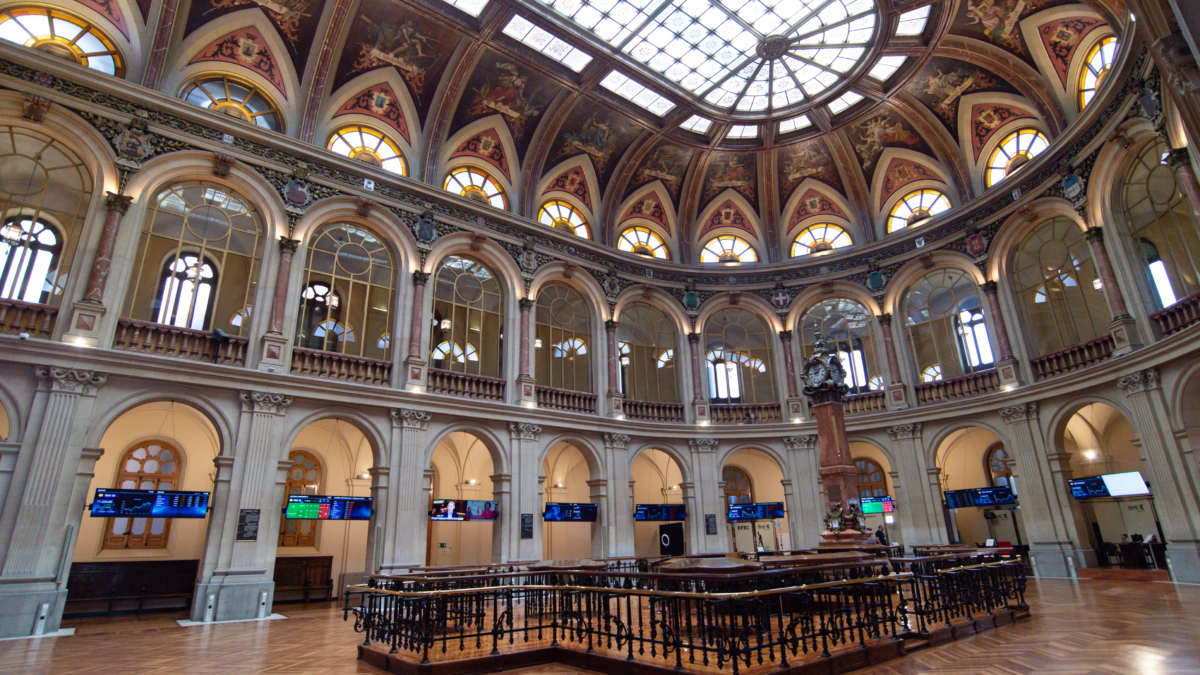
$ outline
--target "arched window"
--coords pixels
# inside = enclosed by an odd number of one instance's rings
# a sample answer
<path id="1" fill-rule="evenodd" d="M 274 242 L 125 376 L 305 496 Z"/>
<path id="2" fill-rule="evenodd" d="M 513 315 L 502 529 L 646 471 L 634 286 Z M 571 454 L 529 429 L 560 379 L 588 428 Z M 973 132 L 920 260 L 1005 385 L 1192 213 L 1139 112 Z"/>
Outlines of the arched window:
<path id="1" fill-rule="evenodd" d="M 277 106 L 269 95 L 247 80 L 226 74 L 210 74 L 197 77 L 182 86 L 179 97 L 191 103 L 256 125 L 273 131 L 284 132 L 283 119 Z"/>
<path id="2" fill-rule="evenodd" d="M 876 462 L 870 459 L 860 457 L 853 460 L 858 471 L 857 478 L 857 485 L 860 499 L 868 497 L 880 497 L 887 496 L 887 486 L 882 467 Z"/>
<path id="3" fill-rule="evenodd" d="M 1033 340 L 1037 355 L 1048 354 L 1092 339 L 1104 333 L 1110 315 L 1090 254 L 1090 249 L 1080 228 L 1069 218 L 1055 217 L 1040 224 L 1024 238 L 1013 254 L 1011 284 L 1027 320 L 1025 333 Z"/>
<path id="4" fill-rule="evenodd" d="M 122 458 L 115 488 L 141 490 L 173 490 L 177 488 L 180 477 L 180 453 L 174 446 L 165 441 L 157 439 L 140 443 L 128 449 Z M 171 520 L 167 518 L 110 518 L 108 523 L 103 544 L 103 549 L 150 548 L 166 548 L 168 540 Z"/>
<path id="5" fill-rule="evenodd" d="M 1093 46 L 1086 55 L 1084 67 L 1081 72 L 1078 84 L 1079 105 L 1081 110 L 1088 105 L 1109 73 L 1111 66 L 1115 59 L 1118 43 L 1115 37 L 1111 36 L 1102 39 Z"/>
<path id="6" fill-rule="evenodd" d="M 772 403 L 778 401 L 773 379 L 772 354 L 773 334 L 764 320 L 752 312 L 738 308 L 728 308 L 715 313 L 705 322 L 704 337 L 710 399 L 713 404 Z"/>
<path id="7" fill-rule="evenodd" d="M 985 455 L 985 468 L 991 485 L 995 487 L 1009 487 L 1015 489 L 1012 468 L 1014 461 L 1010 457 L 1002 444 L 998 443 L 990 448 Z"/>
<path id="8" fill-rule="evenodd" d="M 592 392 L 591 373 L 591 355 L 592 325 L 590 308 L 581 295 L 572 287 L 562 282 L 549 282 L 539 291 L 536 306 L 535 345 L 539 343 L 543 346 L 536 350 L 536 376 L 539 382 L 554 388 L 585 392 Z"/>
<path id="9" fill-rule="evenodd" d="M 915 363 L 925 382 L 932 366 L 936 365 L 940 368 L 933 379 L 954 378 L 994 366 L 994 358 L 975 283 L 965 272 L 953 269 L 942 269 L 929 273 L 910 287 L 905 302 L 905 319 Z"/>
<path id="10" fill-rule="evenodd" d="M 389 333 L 395 271 L 392 256 L 386 244 L 371 231 L 358 224 L 340 223 L 326 226 L 318 231 L 309 247 L 305 271 L 305 282 L 297 324 L 296 345 L 304 348 L 345 353 L 383 360 L 391 359 L 384 337 Z"/>
<path id="11" fill-rule="evenodd" d="M 538 221 L 544 225 L 552 228 L 571 233 L 586 239 L 591 238 L 588 224 L 582 213 L 572 205 L 564 201 L 558 200 L 552 200 L 545 203 L 539 212 Z"/>
<path id="12" fill-rule="evenodd" d="M 13 7 L 0 12 L 0 38 L 24 45 L 117 77 L 124 77 L 124 64 L 121 54 L 112 41 L 101 29 L 82 17 L 61 10 L 42 7 Z"/>
<path id="13" fill-rule="evenodd" d="M 385 134 L 372 128 L 360 125 L 348 125 L 340 128 L 333 132 L 328 141 L 327 148 L 335 153 L 380 167 L 389 172 L 401 175 L 407 175 L 406 164 L 400 149 L 396 143 Z"/>
<path id="14" fill-rule="evenodd" d="M 648 257 L 664 259 L 669 259 L 669 251 L 662 239 L 653 231 L 647 227 L 633 226 L 623 231 L 619 236 L 617 246 L 619 250 L 629 252 Z"/>
<path id="15" fill-rule="evenodd" d="M 723 469 L 723 480 L 725 484 L 724 493 L 727 505 L 753 503 L 753 492 L 750 477 L 741 469 L 736 467 L 728 466 Z"/>
<path id="16" fill-rule="evenodd" d="M 63 247 L 61 238 L 53 227 L 42 221 L 23 216 L 16 216 L 8 219 L 0 230 L 0 298 L 46 304 L 54 293 L 55 280 Z"/>
<path id="17" fill-rule="evenodd" d="M 1048 148 L 1048 141 L 1040 131 L 1032 128 L 1022 128 L 1007 135 L 990 154 L 985 171 L 985 181 L 987 188 L 997 184 L 1010 174 L 1018 170 L 1036 156 Z"/>
<path id="18" fill-rule="evenodd" d="M 840 226 L 829 223 L 819 223 L 804 228 L 794 239 L 791 250 L 792 257 L 796 257 L 833 250 L 834 249 L 852 245 L 851 236 Z"/>
<path id="19" fill-rule="evenodd" d="M 156 299 L 158 310 L 154 321 L 161 324 L 198 330 L 205 329 L 211 316 L 218 283 L 218 276 L 211 261 L 207 259 L 202 259 L 197 255 L 188 253 L 169 259 L 163 269 Z"/>
<path id="20" fill-rule="evenodd" d="M 321 494 L 323 476 L 320 462 L 310 453 L 300 450 L 294 450 L 289 453 L 289 458 L 293 463 L 286 482 L 285 503 L 288 495 L 317 495 Z M 282 518 L 278 542 L 278 547 L 316 547 L 315 540 L 319 521 Z"/>
<path id="21" fill-rule="evenodd" d="M 892 207 L 887 220 L 887 232 L 892 233 L 949 210 L 951 205 L 947 197 L 939 191 L 931 189 L 922 189 L 908 193 L 903 197 Z"/>
<path id="22" fill-rule="evenodd" d="M 860 304 L 850 299 L 833 299 L 820 302 L 804 313 L 799 323 L 803 359 L 811 357 L 818 332 L 836 348 L 847 375 L 847 383 L 852 394 L 883 390 L 884 382 L 878 367 L 876 351 L 873 341 L 871 314 Z"/>
<path id="23" fill-rule="evenodd" d="M 942 370 L 940 365 L 935 363 L 925 368 L 922 372 L 921 378 L 923 383 L 925 383 L 942 380 Z"/>
<path id="24" fill-rule="evenodd" d="M 622 311 L 618 320 L 617 337 L 622 352 L 620 357 L 621 391 L 630 399 L 648 401 L 678 403 L 679 399 L 677 384 L 678 376 L 674 351 L 677 341 L 677 334 L 674 324 L 662 311 L 651 305 L 639 302 L 627 305 Z"/>
<path id="25" fill-rule="evenodd" d="M 16 301 L 57 305 L 67 280 L 91 197 L 92 178 L 83 162 L 65 145 L 38 131 L 8 126 L 0 126 L 0 213 L 4 216 L 0 226 L 0 297 Z"/>
<path id="26" fill-rule="evenodd" d="M 1200 232 L 1189 204 L 1183 196 L 1174 170 L 1162 161 L 1170 149 L 1157 135 L 1145 143 L 1133 164 L 1126 173 L 1121 195 L 1124 215 L 1133 240 L 1133 248 L 1140 257 L 1141 268 L 1146 276 L 1151 296 L 1157 308 L 1162 309 L 1200 290 Z"/>
<path id="27" fill-rule="evenodd" d="M 732 235 L 721 235 L 711 239 L 704 244 L 701 254 L 701 263 L 714 263 L 733 264 L 757 262 L 758 258 L 754 249 L 745 239 Z"/>
<path id="28" fill-rule="evenodd" d="M 494 274 L 486 265 L 471 257 L 452 255 L 444 259 L 438 269 L 435 279 L 431 357 L 432 367 L 490 377 L 502 377 L 503 329 L 502 290 Z M 477 354 L 477 359 L 466 358 L 470 354 Z"/>
<path id="29" fill-rule="evenodd" d="M 140 238 L 133 282 L 129 285 L 124 312 L 125 317 L 203 330 L 220 329 L 231 335 L 248 335 L 250 322 L 243 320 L 251 314 L 259 272 L 259 255 L 262 227 L 258 214 L 241 195 L 222 185 L 204 181 L 190 181 L 165 188 L 151 200 Z"/>
<path id="30" fill-rule="evenodd" d="M 506 194 L 496 180 L 483 170 L 468 166 L 461 166 L 450 171 L 446 177 L 443 189 L 484 204 L 503 209 L 508 209 L 508 202 Z"/>

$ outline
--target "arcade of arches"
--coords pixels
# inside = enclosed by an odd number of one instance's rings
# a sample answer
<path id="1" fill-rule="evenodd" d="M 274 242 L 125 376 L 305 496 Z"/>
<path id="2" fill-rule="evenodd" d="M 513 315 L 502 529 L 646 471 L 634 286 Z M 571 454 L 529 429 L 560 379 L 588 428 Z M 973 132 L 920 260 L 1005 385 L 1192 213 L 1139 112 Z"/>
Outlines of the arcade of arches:
<path id="1" fill-rule="evenodd" d="M 1008 542 L 1026 549 L 1033 574 L 1051 579 L 1114 563 L 1111 546 L 1134 534 L 1165 544 L 1161 565 L 1175 582 L 1200 583 L 1200 113 L 1197 18 L 1177 0 L 748 2 L 756 20 L 728 17 L 730 2 L 640 3 L 619 23 L 592 1 L 466 0 L 328 2 L 52 0 L 0 6 L 0 639 L 58 630 L 64 611 L 103 611 L 79 596 L 88 577 L 120 570 L 172 580 L 161 606 L 186 606 L 195 622 L 262 618 L 276 601 L 336 596 L 347 582 L 422 568 L 659 555 L 665 524 L 634 520 L 639 505 L 682 505 L 687 516 L 668 530 L 688 554 L 813 549 L 826 507 L 815 425 L 800 373 L 819 336 L 835 348 L 846 371 L 846 431 L 861 498 L 892 497 L 895 512 L 867 517 L 895 545 Z M 209 508 L 193 517 L 89 516 L 97 489 L 208 492 Z M 1089 500 L 1072 496 L 1071 479 L 1140 472 L 1149 494 Z M 285 503 L 371 498 L 359 521 L 286 518 Z M 947 509 L 946 491 L 1010 487 L 1016 505 Z M 785 516 L 735 527 L 730 505 L 781 502 Z M 543 519 L 552 504 L 595 505 L 594 523 Z M 464 500 L 480 518 L 430 519 L 437 500 Z M 786 4 L 822 28 L 805 34 L 773 12 Z"/>

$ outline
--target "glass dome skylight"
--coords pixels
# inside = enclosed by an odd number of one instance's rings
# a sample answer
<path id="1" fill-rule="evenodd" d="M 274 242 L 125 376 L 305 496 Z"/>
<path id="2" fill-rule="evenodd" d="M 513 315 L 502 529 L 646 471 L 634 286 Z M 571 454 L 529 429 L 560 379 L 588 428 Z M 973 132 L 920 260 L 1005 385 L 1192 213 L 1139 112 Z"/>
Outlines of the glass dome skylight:
<path id="1" fill-rule="evenodd" d="M 847 75 L 867 54 L 878 33 L 878 10 L 875 0 L 541 0 L 545 4 L 647 68 L 714 107 L 735 112 L 766 113 L 807 103 L 828 89 L 844 83 Z"/>

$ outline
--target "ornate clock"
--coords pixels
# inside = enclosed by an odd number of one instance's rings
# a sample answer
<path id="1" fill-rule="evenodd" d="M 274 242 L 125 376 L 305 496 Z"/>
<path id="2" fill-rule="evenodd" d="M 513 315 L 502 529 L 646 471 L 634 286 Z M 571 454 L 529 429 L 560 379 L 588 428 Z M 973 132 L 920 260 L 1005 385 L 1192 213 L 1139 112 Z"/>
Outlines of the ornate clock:
<path id="1" fill-rule="evenodd" d="M 818 332 L 814 346 L 814 353 L 804 364 L 802 376 L 804 382 L 803 393 L 814 403 L 841 402 L 849 387 L 845 383 L 845 370 L 836 351 L 830 349 L 822 336 Z"/>

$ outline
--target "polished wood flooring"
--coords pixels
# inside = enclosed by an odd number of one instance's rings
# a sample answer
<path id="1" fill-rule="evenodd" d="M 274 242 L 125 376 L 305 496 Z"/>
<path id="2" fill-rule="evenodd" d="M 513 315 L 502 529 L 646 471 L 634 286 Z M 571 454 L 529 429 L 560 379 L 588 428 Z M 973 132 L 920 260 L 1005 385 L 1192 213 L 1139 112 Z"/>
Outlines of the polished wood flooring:
<path id="1" fill-rule="evenodd" d="M 1083 580 L 1031 580 L 1027 597 L 1033 616 L 1017 623 L 924 650 L 857 673 L 865 675 L 1085 675 L 1197 675 L 1200 671 L 1200 587 L 1165 583 L 1087 579 Z M 0 642 L 0 674 L 77 673 L 91 675 L 190 674 L 201 675 L 269 673 L 288 675 L 336 675 L 344 673 L 382 673 L 356 660 L 356 645 L 362 640 L 332 604 L 280 605 L 275 610 L 289 619 L 183 628 L 174 623 L 178 615 L 156 615 L 133 618 L 72 620 L 65 625 L 77 627 L 76 636 Z M 549 665 L 524 671 L 535 675 L 567 675 L 580 670 Z"/>

